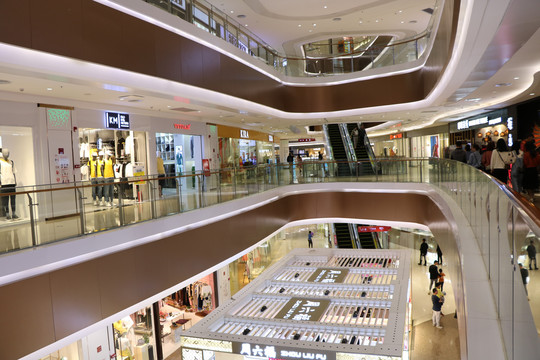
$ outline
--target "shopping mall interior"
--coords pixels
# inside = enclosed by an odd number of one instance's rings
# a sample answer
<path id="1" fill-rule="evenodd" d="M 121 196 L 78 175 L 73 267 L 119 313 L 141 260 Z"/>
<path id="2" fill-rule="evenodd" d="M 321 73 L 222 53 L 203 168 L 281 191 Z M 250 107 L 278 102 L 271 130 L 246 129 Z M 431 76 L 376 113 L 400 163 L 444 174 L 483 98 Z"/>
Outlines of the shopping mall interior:
<path id="1" fill-rule="evenodd" d="M 540 8 L 535 0 L 293 1 L 125 0 L 0 1 L 0 304 L 2 312 L 0 359 L 81 360 L 258 360 L 537 359 L 540 352 L 540 295 L 535 258 L 540 242 L 540 193 L 538 173 L 526 144 L 540 145 Z M 468 154 L 464 164 L 454 156 L 461 146 L 500 157 L 500 161 Z M 440 277 L 429 279 L 437 259 Z M 422 265 L 420 249 L 424 240 L 428 249 Z"/>

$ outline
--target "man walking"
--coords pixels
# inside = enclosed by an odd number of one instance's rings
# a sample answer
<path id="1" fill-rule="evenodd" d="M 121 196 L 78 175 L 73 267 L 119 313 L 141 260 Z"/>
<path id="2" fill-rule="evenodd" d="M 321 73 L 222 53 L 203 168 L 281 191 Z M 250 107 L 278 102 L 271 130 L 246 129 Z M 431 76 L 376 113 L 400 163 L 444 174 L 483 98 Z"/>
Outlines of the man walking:
<path id="1" fill-rule="evenodd" d="M 532 240 L 531 239 L 530 244 L 527 248 L 527 251 L 529 259 L 529 270 L 532 270 L 532 263 L 534 260 L 535 270 L 538 270 L 536 259 L 536 249 L 534 245 L 534 241 Z"/>
<path id="2" fill-rule="evenodd" d="M 424 260 L 424 266 L 427 266 L 426 257 L 428 249 L 428 244 L 426 243 L 426 239 L 423 239 L 423 241 L 420 247 L 420 257 L 418 265 L 422 265 L 422 257 Z"/>
<path id="3" fill-rule="evenodd" d="M 438 271 L 438 261 L 436 261 L 429 267 L 430 279 L 430 284 L 429 288 L 428 295 L 431 294 L 431 291 L 438 281 L 439 272 Z"/>
<path id="4" fill-rule="evenodd" d="M 441 329 L 443 328 L 440 324 L 442 306 L 444 302 L 444 297 L 439 297 L 437 288 L 433 288 L 432 295 L 431 297 L 433 306 L 432 309 L 433 310 L 432 317 L 433 326 L 438 327 L 436 328 Z"/>
<path id="5" fill-rule="evenodd" d="M 436 250 L 438 258 L 437 259 L 438 263 L 442 266 L 443 265 L 442 256 L 442 251 L 439 246 L 440 245 L 437 245 L 437 249 Z"/>
<path id="6" fill-rule="evenodd" d="M 309 231 L 308 236 L 308 246 L 309 248 L 313 248 L 313 235 L 312 231 Z"/>
<path id="7" fill-rule="evenodd" d="M 520 272 L 522 279 L 527 297 L 528 297 L 527 280 L 529 273 L 527 269 L 526 270 L 520 262 L 519 264 Z"/>

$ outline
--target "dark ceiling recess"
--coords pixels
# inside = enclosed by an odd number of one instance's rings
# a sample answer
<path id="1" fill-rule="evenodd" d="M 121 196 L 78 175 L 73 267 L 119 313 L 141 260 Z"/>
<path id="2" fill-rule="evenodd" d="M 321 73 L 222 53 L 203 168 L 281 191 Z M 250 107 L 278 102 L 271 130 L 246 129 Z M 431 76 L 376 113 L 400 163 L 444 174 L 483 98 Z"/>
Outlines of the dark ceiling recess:
<path id="1" fill-rule="evenodd" d="M 431 15 L 433 14 L 434 10 L 431 8 L 428 8 L 421 10 Z"/>

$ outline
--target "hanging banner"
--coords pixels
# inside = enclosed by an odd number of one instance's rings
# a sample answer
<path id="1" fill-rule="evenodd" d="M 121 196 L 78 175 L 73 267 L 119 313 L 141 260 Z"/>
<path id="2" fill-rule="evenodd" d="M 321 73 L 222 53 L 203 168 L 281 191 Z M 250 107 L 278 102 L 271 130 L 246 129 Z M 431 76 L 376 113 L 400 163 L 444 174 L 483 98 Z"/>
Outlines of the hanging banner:
<path id="1" fill-rule="evenodd" d="M 372 232 L 383 232 L 388 231 L 392 228 L 389 226 L 358 226 L 358 231 L 359 233 Z"/>

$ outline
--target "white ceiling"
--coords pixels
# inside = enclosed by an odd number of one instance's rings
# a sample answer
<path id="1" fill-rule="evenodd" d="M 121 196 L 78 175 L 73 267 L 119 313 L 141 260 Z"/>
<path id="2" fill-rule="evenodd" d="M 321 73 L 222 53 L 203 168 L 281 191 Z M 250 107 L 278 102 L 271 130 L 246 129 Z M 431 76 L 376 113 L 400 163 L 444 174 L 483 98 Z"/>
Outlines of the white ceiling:
<path id="1" fill-rule="evenodd" d="M 488 0 L 464 0 L 460 17 L 457 42 L 453 57 L 447 71 L 434 92 L 426 100 L 415 103 L 331 113 L 305 114 L 289 114 L 242 100 L 165 80 L 0 44 L 0 80 L 7 80 L 5 84 L 0 81 L 0 99 L 34 102 L 47 102 L 84 108 L 111 108 L 166 117 L 231 125 L 271 132 L 282 138 L 298 138 L 305 132 L 305 126 L 331 122 L 388 122 L 370 135 L 409 130 L 442 123 L 529 99 L 540 94 L 540 81 L 534 81 L 534 76 L 540 69 L 540 8 L 535 0 Z M 343 35 L 391 34 L 403 38 L 422 32 L 426 27 L 430 16 L 421 9 L 434 6 L 434 0 L 413 0 L 333 1 L 326 4 L 323 0 L 273 1 L 247 1 L 232 0 L 215 2 L 215 6 L 232 15 L 247 15 L 242 20 L 248 28 L 277 49 L 297 52 L 301 43 Z M 125 6 L 132 4 L 157 18 L 169 15 L 148 4 L 131 0 L 113 0 Z M 220 40 L 215 40 L 221 51 L 228 51 L 236 58 L 247 63 L 240 52 Z M 288 83 L 292 81 L 336 81 L 338 76 L 313 79 L 287 79 Z M 127 95 L 140 95 L 144 97 L 141 102 L 128 102 L 120 98 Z M 181 107 L 197 110 L 187 113 L 170 110 Z M 191 34 L 208 35 L 195 27 Z M 291 125 L 301 132 L 291 132 Z M 270 71 L 262 63 L 262 71 Z M 106 3 L 113 3 L 108 0 L 99 0 Z"/>

